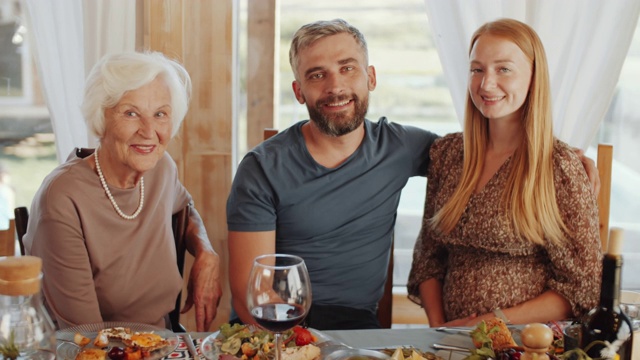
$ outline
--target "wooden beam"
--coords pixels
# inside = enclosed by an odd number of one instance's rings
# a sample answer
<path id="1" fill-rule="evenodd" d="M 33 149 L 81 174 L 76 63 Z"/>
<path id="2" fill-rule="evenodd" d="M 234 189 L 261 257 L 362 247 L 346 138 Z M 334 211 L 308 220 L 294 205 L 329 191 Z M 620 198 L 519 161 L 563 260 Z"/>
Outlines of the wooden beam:
<path id="1" fill-rule="evenodd" d="M 599 227 L 602 250 L 605 254 L 608 250 L 609 227 L 611 186 L 612 165 L 613 155 L 613 146 L 606 144 L 598 144 L 597 161 L 597 167 L 599 174 L 601 185 L 600 191 L 597 198 L 597 202 L 599 211 Z"/>
<path id="2" fill-rule="evenodd" d="M 247 149 L 251 148 L 263 141 L 263 129 L 274 127 L 278 99 L 277 95 L 279 66 L 278 56 L 279 48 L 279 0 L 249 0 L 248 4 L 247 76 Z"/>
<path id="3" fill-rule="evenodd" d="M 217 329 L 219 325 L 228 321 L 230 310 L 230 295 L 227 272 L 227 252 L 226 201 L 231 185 L 232 132 L 234 95 L 233 76 L 235 60 L 234 45 L 234 0 L 199 1 L 181 0 L 144 0 L 144 33 L 145 48 L 162 52 L 181 61 L 191 76 L 193 88 L 190 109 L 180 131 L 172 141 L 169 151 L 178 165 L 183 183 L 193 197 L 196 207 L 203 219 L 210 241 L 220 256 L 224 295 L 219 307 L 212 329 Z M 181 316 L 181 323 L 190 331 L 196 331 L 194 310 Z M 185 267 L 185 275 L 189 274 L 193 259 L 188 257 Z M 187 288 L 185 279 L 183 291 Z"/>

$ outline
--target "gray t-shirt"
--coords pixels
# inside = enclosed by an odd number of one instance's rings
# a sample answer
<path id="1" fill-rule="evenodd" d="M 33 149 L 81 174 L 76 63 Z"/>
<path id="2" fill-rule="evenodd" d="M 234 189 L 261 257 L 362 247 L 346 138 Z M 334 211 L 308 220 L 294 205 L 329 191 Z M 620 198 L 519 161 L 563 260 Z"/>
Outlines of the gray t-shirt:
<path id="1" fill-rule="evenodd" d="M 314 304 L 335 305 L 374 310 L 382 295 L 400 192 L 411 176 L 426 176 L 429 149 L 437 135 L 418 128 L 391 123 L 382 117 L 377 123 L 365 120 L 365 137 L 360 147 L 342 165 L 329 169 L 316 163 L 306 148 L 301 129 L 305 121 L 301 121 L 261 144 L 248 153 L 239 165 L 227 204 L 228 230 L 248 232 L 276 230 L 276 252 L 299 255 L 304 258 L 310 274 Z"/>

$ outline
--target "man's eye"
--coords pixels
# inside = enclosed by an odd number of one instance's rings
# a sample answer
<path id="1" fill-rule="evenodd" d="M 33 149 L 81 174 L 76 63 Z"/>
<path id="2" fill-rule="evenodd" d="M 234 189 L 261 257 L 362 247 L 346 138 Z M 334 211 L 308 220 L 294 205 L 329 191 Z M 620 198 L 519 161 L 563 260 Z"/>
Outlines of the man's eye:
<path id="1" fill-rule="evenodd" d="M 311 79 L 319 79 L 323 78 L 323 74 L 319 73 L 315 73 L 310 76 Z"/>
<path id="2" fill-rule="evenodd" d="M 354 66 L 346 66 L 344 69 L 344 71 L 350 71 L 354 70 Z"/>
<path id="3" fill-rule="evenodd" d="M 481 73 L 482 71 L 481 69 L 477 68 L 473 68 L 469 70 L 471 71 L 470 72 L 473 74 L 477 73 Z"/>

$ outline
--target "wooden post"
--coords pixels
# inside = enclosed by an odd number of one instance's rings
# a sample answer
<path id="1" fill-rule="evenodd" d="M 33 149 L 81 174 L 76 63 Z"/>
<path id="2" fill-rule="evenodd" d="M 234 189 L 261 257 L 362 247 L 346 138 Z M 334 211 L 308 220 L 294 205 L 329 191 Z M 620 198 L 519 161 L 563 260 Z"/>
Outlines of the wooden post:
<path id="1" fill-rule="evenodd" d="M 181 0 L 144 0 L 144 48 L 159 51 L 182 62 L 191 76 L 193 87 L 190 109 L 180 131 L 173 140 L 168 150 L 178 165 L 183 183 L 194 198 L 195 205 L 203 219 L 209 238 L 221 259 L 220 271 L 225 283 L 223 287 L 224 296 L 220 303 L 217 316 L 212 329 L 227 321 L 230 313 L 230 294 L 227 272 L 227 252 L 226 201 L 231 185 L 233 108 L 234 104 L 234 28 L 234 0 L 199 1 Z M 196 330 L 193 310 L 181 316 L 181 323 L 190 331 Z M 188 257 L 185 266 L 185 279 L 189 274 L 193 259 Z"/>
<path id="2" fill-rule="evenodd" d="M 279 67 L 278 63 L 279 41 L 279 4 L 277 0 L 249 0 L 248 5 L 247 84 L 247 150 L 263 141 L 263 129 L 274 127 L 277 110 L 279 84 L 278 79 Z"/>
<path id="3" fill-rule="evenodd" d="M 601 185 L 600 191 L 598 195 L 597 201 L 599 212 L 599 226 L 602 249 L 603 252 L 607 252 L 608 247 L 609 227 L 610 203 L 613 149 L 612 145 L 600 144 L 598 145 L 597 164 Z"/>

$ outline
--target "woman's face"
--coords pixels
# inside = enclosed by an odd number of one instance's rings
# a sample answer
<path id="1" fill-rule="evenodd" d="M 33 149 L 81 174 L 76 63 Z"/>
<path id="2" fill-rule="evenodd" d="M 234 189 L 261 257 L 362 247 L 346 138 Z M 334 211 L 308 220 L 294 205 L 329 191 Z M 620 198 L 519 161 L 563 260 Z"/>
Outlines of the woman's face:
<path id="1" fill-rule="evenodd" d="M 131 172 L 142 173 L 155 167 L 158 161 L 162 157 L 171 138 L 172 122 L 171 95 L 168 87 L 162 79 L 157 78 L 150 83 L 137 89 L 126 92 L 115 106 L 105 110 L 105 132 L 101 142 L 101 148 L 108 152 L 111 166 L 123 166 L 114 170 L 122 174 Z"/>
<path id="2" fill-rule="evenodd" d="M 532 63 L 516 44 L 505 38 L 486 34 L 477 39 L 471 51 L 470 58 L 469 92 L 473 102 L 478 109 L 487 119 L 520 119 L 522 106 L 527 98 L 532 76 Z"/>

